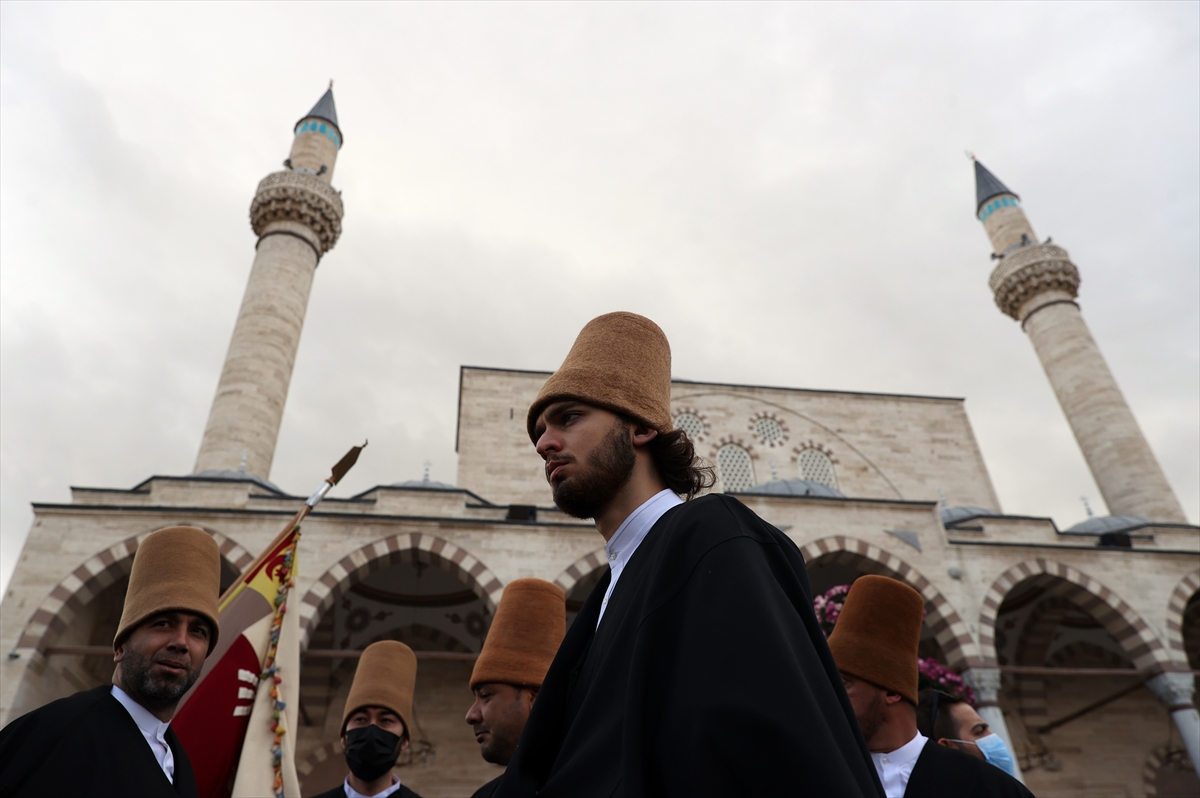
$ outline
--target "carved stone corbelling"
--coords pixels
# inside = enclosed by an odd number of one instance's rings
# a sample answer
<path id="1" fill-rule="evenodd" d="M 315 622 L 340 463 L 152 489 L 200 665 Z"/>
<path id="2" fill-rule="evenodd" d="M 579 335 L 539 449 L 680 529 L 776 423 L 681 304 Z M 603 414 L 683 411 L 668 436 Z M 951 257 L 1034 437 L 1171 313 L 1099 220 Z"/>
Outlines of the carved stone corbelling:
<path id="1" fill-rule="evenodd" d="M 270 223 L 284 220 L 302 223 L 312 230 L 319 242 L 323 254 L 334 246 L 340 235 L 343 206 L 341 198 L 331 186 L 315 176 L 292 171 L 282 171 L 270 174 L 260 182 L 250 209 L 250 217 L 253 230 L 261 237 Z"/>
<path id="2" fill-rule="evenodd" d="M 1073 297 L 1077 296 L 1081 279 L 1077 270 L 1064 249 L 1056 246 L 1043 244 L 1023 247 L 1004 257 L 994 270 L 989 280 L 997 305 L 1004 313 L 1019 321 L 1018 310 L 1032 297 L 1049 290 L 1061 290 Z"/>
<path id="3" fill-rule="evenodd" d="M 1188 707 L 1193 705 L 1194 689 L 1194 679 L 1191 673 L 1181 672 L 1165 672 L 1157 675 L 1146 682 L 1147 687 L 1169 708 Z"/>
<path id="4" fill-rule="evenodd" d="M 992 704 L 997 703 L 1001 686 L 1001 671 L 997 668 L 988 668 L 975 667 L 966 670 L 961 674 L 965 683 L 975 691 L 977 702 Z"/>

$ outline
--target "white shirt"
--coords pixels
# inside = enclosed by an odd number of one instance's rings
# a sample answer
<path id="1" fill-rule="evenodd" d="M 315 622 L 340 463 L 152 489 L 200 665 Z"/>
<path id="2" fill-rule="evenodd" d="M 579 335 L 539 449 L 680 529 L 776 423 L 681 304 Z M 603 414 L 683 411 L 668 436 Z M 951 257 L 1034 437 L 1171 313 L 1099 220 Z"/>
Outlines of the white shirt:
<path id="1" fill-rule="evenodd" d="M 665 489 L 650 498 L 629 515 L 605 545 L 606 551 L 611 573 L 611 579 L 603 600 L 597 623 L 598 627 L 623 569 L 655 523 L 669 510 L 683 503 L 679 496 L 669 489 Z"/>
<path id="2" fill-rule="evenodd" d="M 148 710 L 133 699 L 119 687 L 114 685 L 110 693 L 127 710 L 149 745 L 154 756 L 169 781 L 173 784 L 175 765 L 173 752 L 164 738 L 170 722 L 162 722 Z"/>
<path id="3" fill-rule="evenodd" d="M 395 793 L 400 789 L 401 782 L 393 773 L 392 777 L 394 781 L 391 786 L 373 796 L 366 796 L 353 789 L 350 783 L 349 776 L 347 776 L 344 782 L 344 791 L 347 798 L 385 798 Z"/>
<path id="4" fill-rule="evenodd" d="M 915 737 L 902 747 L 887 753 L 871 753 L 872 759 L 883 786 L 887 798 L 902 798 L 916 763 L 928 739 L 918 732 Z"/>

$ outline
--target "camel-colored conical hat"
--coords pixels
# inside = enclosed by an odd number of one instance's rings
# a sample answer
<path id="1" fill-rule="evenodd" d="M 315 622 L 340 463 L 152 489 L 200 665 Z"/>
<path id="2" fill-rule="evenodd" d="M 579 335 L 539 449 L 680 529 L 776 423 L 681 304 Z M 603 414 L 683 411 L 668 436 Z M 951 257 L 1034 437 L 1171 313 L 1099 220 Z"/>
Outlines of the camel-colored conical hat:
<path id="1" fill-rule="evenodd" d="M 915 706 L 918 701 L 918 650 L 924 614 L 924 602 L 920 594 L 911 587 L 895 579 L 876 575 L 864 575 L 856 580 L 851 587 L 828 643 L 839 670 L 883 688 L 900 694 Z"/>
<path id="2" fill-rule="evenodd" d="M 471 690 L 484 683 L 501 683 L 525 687 L 540 687 L 547 671 L 565 635 L 566 621 L 565 595 L 560 587 L 542 579 L 525 578 L 515 580 L 506 586 L 480 655 L 475 664 L 470 681 Z"/>
<path id="3" fill-rule="evenodd" d="M 671 377 L 671 355 L 669 342 L 661 329 L 650 319 L 628 312 L 615 312 L 596 317 L 583 328 L 561 366 L 546 382 L 527 414 L 527 432 L 536 444 L 535 424 L 542 411 L 551 403 L 571 399 L 630 416 L 663 433 L 673 429 L 670 399 Z"/>
<path id="4" fill-rule="evenodd" d="M 155 614 L 168 611 L 186 612 L 202 616 L 209 621 L 211 628 L 208 652 L 212 651 L 218 640 L 218 603 L 220 591 L 220 553 L 218 545 L 211 535 L 197 527 L 177 526 L 157 530 L 146 537 L 136 549 L 122 614 L 113 644 L 117 649 L 135 628 Z"/>
<path id="5" fill-rule="evenodd" d="M 360 709 L 370 706 L 385 707 L 400 716 L 407 731 L 411 734 L 412 707 L 417 671 L 417 660 L 412 648 L 398 641 L 387 640 L 373 643 L 364 650 L 359 661 L 346 703 L 341 726 L 342 735 L 351 715 Z"/>

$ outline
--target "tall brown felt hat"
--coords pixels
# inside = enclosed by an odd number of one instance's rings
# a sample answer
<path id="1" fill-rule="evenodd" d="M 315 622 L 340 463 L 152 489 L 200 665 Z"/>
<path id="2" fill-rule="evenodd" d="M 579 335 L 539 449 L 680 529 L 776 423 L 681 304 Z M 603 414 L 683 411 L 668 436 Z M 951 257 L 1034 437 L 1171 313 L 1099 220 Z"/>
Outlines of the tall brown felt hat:
<path id="1" fill-rule="evenodd" d="M 663 331 L 650 319 L 628 312 L 615 312 L 596 317 L 583 328 L 561 366 L 546 382 L 527 414 L 527 432 L 536 444 L 535 424 L 542 411 L 552 403 L 569 399 L 580 401 L 633 417 L 662 433 L 670 431 L 673 426 L 670 401 L 671 373 L 670 345 Z"/>
<path id="2" fill-rule="evenodd" d="M 828 643 L 839 670 L 883 688 L 900 694 L 915 706 L 918 702 L 918 649 L 924 613 L 924 601 L 917 591 L 898 580 L 876 575 L 864 575 L 853 582 Z"/>
<path id="3" fill-rule="evenodd" d="M 506 586 L 494 619 L 472 673 L 470 681 L 471 690 L 484 683 L 501 683 L 519 686 L 540 687 L 547 671 L 565 635 L 566 615 L 565 596 L 561 587 L 540 579 L 526 578 L 513 581 Z"/>
<path id="4" fill-rule="evenodd" d="M 168 611 L 186 612 L 202 616 L 209 621 L 211 628 L 208 652 L 212 651 L 218 640 L 218 603 L 220 591 L 220 553 L 218 545 L 211 535 L 196 527 L 178 526 L 158 530 L 145 537 L 136 550 L 121 618 L 113 644 L 116 649 L 134 629 L 157 613 Z"/>
<path id="5" fill-rule="evenodd" d="M 342 735 L 351 715 L 360 709 L 371 706 L 385 707 L 399 715 L 411 736 L 412 707 L 417 670 L 417 660 L 412 648 L 398 641 L 386 640 L 371 644 L 363 651 L 347 698 L 341 726 Z"/>

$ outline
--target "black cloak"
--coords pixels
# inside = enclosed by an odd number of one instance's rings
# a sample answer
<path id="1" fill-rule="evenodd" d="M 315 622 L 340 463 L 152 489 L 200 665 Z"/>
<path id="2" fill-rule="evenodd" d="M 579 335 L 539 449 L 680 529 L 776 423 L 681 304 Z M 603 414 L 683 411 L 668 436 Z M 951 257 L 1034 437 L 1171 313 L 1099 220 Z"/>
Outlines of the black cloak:
<path id="1" fill-rule="evenodd" d="M 735 499 L 722 495 L 709 495 L 670 509 L 653 527 L 626 565 L 598 629 L 596 623 L 611 573 L 601 579 L 570 628 L 550 668 L 495 798 L 579 798 L 619 796 L 630 798 L 799 795 L 880 798 L 884 794 L 814 611 L 803 557 L 794 543 Z"/>
<path id="2" fill-rule="evenodd" d="M 345 786 L 344 783 L 332 789 L 312 797 L 314 798 L 346 798 Z M 399 789 L 388 798 L 421 798 L 416 793 L 406 787 L 401 785 Z"/>
<path id="3" fill-rule="evenodd" d="M 476 792 L 472 794 L 471 798 L 492 798 L 495 794 L 503 774 L 499 776 L 480 787 Z"/>
<path id="4" fill-rule="evenodd" d="M 104 685 L 48 704 L 21 717 L 0 730 L 0 797 L 42 798 L 49 795 L 74 794 L 100 798 L 180 798 L 197 798 L 197 788 L 189 758 L 170 727 L 164 736 L 175 758 L 174 784 L 168 780 L 146 740 L 128 711 L 111 695 L 112 685 Z"/>
<path id="5" fill-rule="evenodd" d="M 1015 778 L 991 764 L 965 753 L 940 745 L 931 738 L 923 748 L 915 764 L 904 794 L 904 798 L 962 798 L 967 795 L 973 798 L 1034 798 L 1033 794 Z"/>

